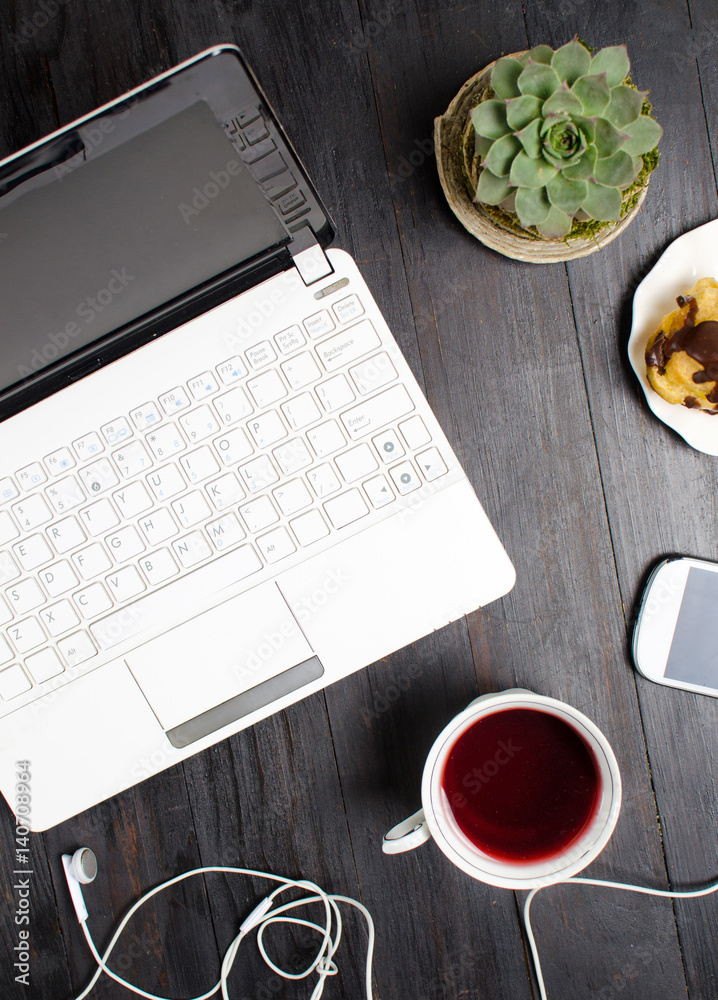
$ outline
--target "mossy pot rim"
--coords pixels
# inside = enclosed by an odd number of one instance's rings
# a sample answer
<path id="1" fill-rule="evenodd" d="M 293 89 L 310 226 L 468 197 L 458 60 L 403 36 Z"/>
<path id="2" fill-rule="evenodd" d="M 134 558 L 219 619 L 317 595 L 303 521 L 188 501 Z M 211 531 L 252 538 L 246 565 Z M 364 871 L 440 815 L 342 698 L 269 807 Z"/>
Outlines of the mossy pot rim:
<path id="1" fill-rule="evenodd" d="M 524 234 L 517 231 L 520 227 L 517 219 L 515 228 L 510 228 L 491 216 L 484 205 L 473 201 L 466 185 L 463 146 L 469 114 L 489 88 L 491 73 L 498 60 L 494 60 L 467 80 L 453 99 L 444 114 L 434 120 L 434 141 L 439 179 L 448 204 L 465 229 L 485 245 L 510 258 L 533 263 L 551 263 L 584 257 L 596 252 L 618 237 L 630 224 L 639 212 L 646 195 L 650 176 L 639 190 L 633 207 L 617 222 L 591 237 L 568 237 L 557 239 L 549 239 L 529 233 Z M 524 51 L 512 53 L 508 57 L 519 57 Z"/>

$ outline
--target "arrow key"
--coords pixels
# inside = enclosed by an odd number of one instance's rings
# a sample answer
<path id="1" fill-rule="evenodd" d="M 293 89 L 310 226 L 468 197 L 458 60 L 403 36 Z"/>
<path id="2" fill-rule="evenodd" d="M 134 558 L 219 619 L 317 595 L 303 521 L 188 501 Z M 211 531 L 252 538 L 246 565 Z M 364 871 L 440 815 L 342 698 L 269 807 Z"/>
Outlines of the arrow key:
<path id="1" fill-rule="evenodd" d="M 365 491 L 371 503 L 374 508 L 380 508 L 394 500 L 395 496 L 386 478 L 382 475 L 377 475 L 363 483 Z"/>
<path id="2" fill-rule="evenodd" d="M 434 447 L 416 456 L 415 460 L 422 474 L 426 480 L 430 482 L 446 474 L 448 470 L 438 450 Z"/>

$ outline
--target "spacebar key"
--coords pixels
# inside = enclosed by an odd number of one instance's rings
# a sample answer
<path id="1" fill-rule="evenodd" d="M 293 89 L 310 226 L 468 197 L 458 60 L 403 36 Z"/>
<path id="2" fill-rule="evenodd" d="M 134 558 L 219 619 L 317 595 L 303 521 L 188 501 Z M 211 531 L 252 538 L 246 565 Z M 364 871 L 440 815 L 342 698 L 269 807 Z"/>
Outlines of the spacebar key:
<path id="1" fill-rule="evenodd" d="M 262 569 L 262 563 L 252 546 L 245 545 L 216 559 L 209 564 L 97 621 L 90 626 L 90 630 L 101 649 L 109 649 L 137 635 L 161 621 L 172 625 L 185 621 L 198 606 L 198 598 L 218 592 Z"/>

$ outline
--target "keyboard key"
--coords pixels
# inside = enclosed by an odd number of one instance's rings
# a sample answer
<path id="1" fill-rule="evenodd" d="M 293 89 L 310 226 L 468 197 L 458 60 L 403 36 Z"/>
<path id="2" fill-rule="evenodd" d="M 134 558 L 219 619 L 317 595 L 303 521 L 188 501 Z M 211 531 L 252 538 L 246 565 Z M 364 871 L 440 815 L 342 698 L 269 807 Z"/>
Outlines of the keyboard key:
<path id="1" fill-rule="evenodd" d="M 72 667 L 78 665 L 95 656 L 97 651 L 95 646 L 87 633 L 83 631 L 79 631 L 71 636 L 58 640 L 57 646 L 68 667 Z"/>
<path id="2" fill-rule="evenodd" d="M 156 458 L 160 460 L 165 460 L 185 450 L 186 444 L 178 427 L 171 422 L 153 430 L 145 436 L 145 440 Z"/>
<path id="3" fill-rule="evenodd" d="M 248 428 L 257 445 L 261 448 L 268 447 L 287 436 L 287 431 L 277 411 L 271 410 L 254 418 L 248 423 Z"/>
<path id="4" fill-rule="evenodd" d="M 286 403 L 282 404 L 281 408 L 291 428 L 295 430 L 298 430 L 313 423 L 321 417 L 321 413 L 313 397 L 308 393 L 304 393 L 291 400 Z"/>
<path id="5" fill-rule="evenodd" d="M 20 666 L 16 664 L 10 667 L 0 671 L 0 697 L 5 701 L 9 701 L 27 691 L 31 689 L 32 685 Z"/>
<path id="6" fill-rule="evenodd" d="M 3 625 L 10 621 L 13 617 L 13 613 L 9 609 L 2 597 L 0 597 L 0 625 Z"/>
<path id="7" fill-rule="evenodd" d="M 79 516 L 84 526 L 91 536 L 97 536 L 110 530 L 121 522 L 111 502 L 107 499 L 102 499 L 79 512 Z M 49 534 L 53 529 L 48 529 Z"/>
<path id="8" fill-rule="evenodd" d="M 123 417 L 119 417 L 109 423 L 102 426 L 100 430 L 108 444 L 112 445 L 123 441 L 132 436 L 133 432 L 129 422 Z"/>
<path id="9" fill-rule="evenodd" d="M 373 507 L 378 509 L 395 500 L 395 495 L 384 475 L 378 475 L 366 481 L 363 485 L 365 491 Z"/>
<path id="10" fill-rule="evenodd" d="M 139 520 L 139 526 L 151 546 L 157 545 L 178 533 L 178 528 L 170 512 L 166 508 L 154 509 Z"/>
<path id="11" fill-rule="evenodd" d="M 160 549 L 141 559 L 139 563 L 141 569 L 148 581 L 149 585 L 156 585 L 162 583 L 178 573 L 179 569 L 168 549 Z"/>
<path id="12" fill-rule="evenodd" d="M 248 457 L 253 453 L 254 449 L 243 429 L 237 428 L 223 437 L 219 438 L 214 441 L 214 446 L 218 453 L 222 464 L 226 466 L 236 465 L 241 460 Z"/>
<path id="13" fill-rule="evenodd" d="M 73 596 L 73 599 L 83 617 L 88 620 L 108 610 L 112 607 L 112 602 L 101 583 L 98 582 L 85 589 L 78 592 Z"/>
<path id="14" fill-rule="evenodd" d="M 51 637 L 55 637 L 80 624 L 80 620 L 71 604 L 68 600 L 64 600 L 48 608 L 43 609 L 39 615 L 41 622 Z"/>
<path id="15" fill-rule="evenodd" d="M 209 477 L 214 475 L 220 471 L 220 466 L 212 451 L 207 445 L 198 449 L 181 459 L 180 463 L 190 483 L 195 483 L 200 482 Z"/>
<path id="16" fill-rule="evenodd" d="M 304 328 L 313 340 L 335 329 L 336 324 L 327 310 L 324 310 L 311 316 L 303 321 Z"/>
<path id="17" fill-rule="evenodd" d="M 89 496 L 94 496 L 118 484 L 119 479 L 109 459 L 103 457 L 78 471 L 78 478 L 88 491 Z"/>
<path id="18" fill-rule="evenodd" d="M 43 536 L 38 534 L 29 537 L 15 544 L 12 549 L 14 554 L 18 561 L 25 571 L 30 571 L 47 562 L 52 558 L 52 552 L 47 542 Z"/>
<path id="19" fill-rule="evenodd" d="M 183 568 L 188 569 L 210 557 L 214 553 L 204 535 L 200 531 L 196 531 L 173 543 L 173 549 L 176 556 Z"/>
<path id="20" fill-rule="evenodd" d="M 121 515 L 126 519 L 130 519 L 152 506 L 152 501 L 147 490 L 143 484 L 139 482 L 134 482 L 113 494 L 113 499 Z"/>
<path id="21" fill-rule="evenodd" d="M 46 642 L 46 637 L 42 628 L 36 618 L 31 617 L 14 624 L 6 630 L 7 634 L 17 651 L 22 654 Z"/>
<path id="22" fill-rule="evenodd" d="M 363 320 L 354 326 L 327 339 L 315 348 L 320 360 L 327 371 L 331 372 L 356 360 L 381 345 L 381 341 L 372 324 L 369 320 Z"/>
<path id="23" fill-rule="evenodd" d="M 86 496 L 75 477 L 70 475 L 49 487 L 44 491 L 51 504 L 58 513 L 70 510 L 86 501 Z"/>
<path id="24" fill-rule="evenodd" d="M 261 455 L 242 467 L 238 471 L 240 480 L 250 494 L 258 492 L 262 489 L 275 483 L 279 480 L 279 476 L 270 459 L 266 455 Z"/>
<path id="25" fill-rule="evenodd" d="M 313 509 L 290 521 L 290 525 L 299 544 L 304 547 L 317 541 L 329 534 L 329 529 L 321 514 L 317 509 Z"/>
<path id="26" fill-rule="evenodd" d="M 268 496 L 263 496 L 249 502 L 239 507 L 239 512 L 248 528 L 253 533 L 260 531 L 279 521 L 279 515 Z"/>
<path id="27" fill-rule="evenodd" d="M 422 419 L 418 414 L 399 424 L 399 430 L 407 445 L 410 449 L 415 450 L 427 444 L 431 441 L 431 436 L 426 427 Z"/>
<path id="28" fill-rule="evenodd" d="M 20 571 L 9 553 L 0 551 L 0 585 L 7 583 L 20 576 Z"/>
<path id="29" fill-rule="evenodd" d="M 373 443 L 383 462 L 388 463 L 404 456 L 405 450 L 396 432 L 392 428 L 387 430 L 376 436 L 372 439 Z"/>
<path id="30" fill-rule="evenodd" d="M 273 450 L 274 457 L 282 472 L 286 475 L 291 475 L 295 472 L 312 464 L 313 458 L 302 438 L 295 438 Z"/>
<path id="31" fill-rule="evenodd" d="M 75 587 L 80 581 L 71 566 L 67 561 L 61 561 L 39 572 L 39 578 L 42 584 L 51 598 L 57 597 L 65 593 Z"/>
<path id="32" fill-rule="evenodd" d="M 106 551 L 100 543 L 95 543 L 75 554 L 72 558 L 75 567 L 84 581 L 88 581 L 101 574 L 109 570 L 112 566 L 112 562 L 108 556 Z"/>
<path id="33" fill-rule="evenodd" d="M 204 496 L 198 491 L 194 491 L 175 501 L 172 504 L 175 514 L 183 527 L 190 527 L 204 520 L 209 516 L 211 509 Z"/>
<path id="34" fill-rule="evenodd" d="M 447 466 L 437 448 L 433 447 L 422 453 L 416 456 L 416 463 L 425 479 L 429 482 L 436 480 L 448 472 Z"/>
<path id="35" fill-rule="evenodd" d="M 346 442 L 343 434 L 336 421 L 332 420 L 312 429 L 307 432 L 307 437 L 311 446 L 317 457 L 323 457 L 331 454 L 345 446 Z"/>
<path id="36" fill-rule="evenodd" d="M 19 484 L 23 490 L 28 491 L 47 481 L 47 476 L 42 466 L 39 462 L 35 462 L 17 472 L 16 477 Z"/>
<path id="37" fill-rule="evenodd" d="M 97 455 L 104 451 L 104 444 L 97 433 L 92 432 L 73 442 L 72 446 L 80 462 L 85 461 Z"/>
<path id="38" fill-rule="evenodd" d="M 187 619 L 196 609 L 197 594 L 209 595 L 220 592 L 262 569 L 262 563 L 251 545 L 245 545 L 215 558 L 204 566 L 175 581 L 169 583 L 158 591 L 147 595 L 90 626 L 90 630 L 102 649 L 108 649 L 141 633 L 160 618 L 172 620 L 179 623 Z"/>
<path id="39" fill-rule="evenodd" d="M 368 475 L 379 467 L 375 456 L 368 445 L 364 443 L 337 457 L 335 462 L 342 476 L 347 483 L 351 483 Z"/>
<path id="40" fill-rule="evenodd" d="M 32 530 L 52 519 L 53 515 L 42 496 L 35 494 L 14 505 L 11 509 L 21 528 L 26 531 Z"/>
<path id="41" fill-rule="evenodd" d="M 275 335 L 274 339 L 281 353 L 286 355 L 303 346 L 307 343 L 298 325 L 295 325 Z"/>
<path id="42" fill-rule="evenodd" d="M 180 423 L 191 444 L 198 442 L 221 429 L 219 422 L 209 405 L 203 405 L 179 418 Z"/>
<path id="43" fill-rule="evenodd" d="M 341 415 L 341 419 L 351 439 L 355 440 L 367 433 L 379 429 L 384 425 L 413 410 L 415 406 L 404 385 L 397 385 L 385 391 L 346 411 Z"/>
<path id="44" fill-rule="evenodd" d="M 42 683 L 62 673 L 65 669 L 56 652 L 51 648 L 47 648 L 36 654 L 29 656 L 25 659 L 25 665 L 36 684 Z"/>
<path id="45" fill-rule="evenodd" d="M 207 371 L 191 379 L 188 383 L 189 390 L 195 400 L 201 399 L 217 391 L 219 387 L 218 383 L 213 373 Z"/>
<path id="46" fill-rule="evenodd" d="M 336 528 L 341 528 L 355 521 L 368 514 L 369 508 L 358 489 L 353 489 L 325 502 L 324 509 L 332 524 Z"/>
<path id="47" fill-rule="evenodd" d="M 246 534 L 237 517 L 234 513 L 227 513 L 221 517 L 206 524 L 206 530 L 210 540 L 217 550 L 228 548 L 245 538 Z"/>
<path id="48" fill-rule="evenodd" d="M 350 369 L 349 373 L 359 392 L 364 395 L 377 389 L 397 378 L 397 373 L 388 355 L 382 352 Z"/>
<path id="49" fill-rule="evenodd" d="M 226 385 L 230 384 L 247 375 L 247 370 L 242 360 L 239 356 L 235 356 L 217 366 L 216 370 L 222 383 Z"/>
<path id="50" fill-rule="evenodd" d="M 422 485 L 421 480 L 415 470 L 411 462 L 405 461 L 394 468 L 390 469 L 390 475 L 398 491 L 401 495 L 405 495 L 417 489 Z"/>
<path id="51" fill-rule="evenodd" d="M 287 390 L 277 370 L 271 370 L 248 380 L 247 386 L 254 400 L 259 408 L 264 408 L 283 398 L 287 395 Z"/>
<path id="52" fill-rule="evenodd" d="M 354 401 L 355 395 L 346 378 L 342 373 L 327 380 L 314 389 L 326 412 L 333 412 L 345 406 Z"/>
<path id="53" fill-rule="evenodd" d="M 152 467 L 152 460 L 143 443 L 139 441 L 130 441 L 122 448 L 112 453 L 112 457 L 124 479 L 133 478 Z"/>
<path id="54" fill-rule="evenodd" d="M 112 599 L 117 603 L 122 603 L 136 596 L 146 590 L 146 586 L 138 571 L 132 564 L 122 568 L 106 577 L 105 586 Z"/>
<path id="55" fill-rule="evenodd" d="M 361 302 L 355 293 L 335 303 L 332 308 L 334 313 L 339 321 L 345 323 L 364 314 L 365 310 Z"/>
<path id="56" fill-rule="evenodd" d="M 86 536 L 79 523 L 75 517 L 70 516 L 54 524 L 45 530 L 52 545 L 58 554 L 62 554 L 80 545 L 86 540 Z M 116 524 L 118 519 L 114 518 Z"/>
<path id="57" fill-rule="evenodd" d="M 147 483 L 157 499 L 163 501 L 175 496 L 186 489 L 186 482 L 179 469 L 175 464 L 170 464 L 150 474 L 147 478 Z"/>
<path id="58" fill-rule="evenodd" d="M 20 533 L 8 511 L 0 511 L 0 545 L 3 545 L 19 536 Z"/>
<path id="59" fill-rule="evenodd" d="M 33 579 L 27 579 L 9 589 L 5 595 L 8 604 L 16 616 L 23 615 L 47 602 L 45 596 L 37 582 Z"/>
<path id="60" fill-rule="evenodd" d="M 226 508 L 240 502 L 246 495 L 236 476 L 230 472 L 206 485 L 205 490 L 209 499 L 217 511 Z"/>
<path id="61" fill-rule="evenodd" d="M 230 426 L 243 418 L 251 415 L 254 409 L 242 387 L 236 388 L 214 399 L 214 405 L 223 426 Z"/>
<path id="62" fill-rule="evenodd" d="M 160 405 L 166 414 L 168 415 L 190 406 L 190 400 L 184 389 L 179 386 L 159 396 Z"/>
<path id="63" fill-rule="evenodd" d="M 291 387 L 295 391 L 305 387 L 320 379 L 322 374 L 313 356 L 308 352 L 304 352 L 281 364 L 281 368 Z"/>
<path id="64" fill-rule="evenodd" d="M 276 360 L 277 356 L 274 349 L 269 341 L 264 341 L 246 350 L 245 355 L 249 364 L 252 369 L 257 370 Z"/>
<path id="65" fill-rule="evenodd" d="M 0 635 L 0 665 L 3 665 L 9 662 L 14 658 L 14 654 L 5 638 Z"/>
<path id="66" fill-rule="evenodd" d="M 130 416 L 137 430 L 142 431 L 147 429 L 161 421 L 161 415 L 157 406 L 153 401 L 149 401 L 131 411 Z"/>
<path id="67" fill-rule="evenodd" d="M 74 467 L 76 463 L 72 454 L 68 448 L 62 447 L 44 458 L 44 462 L 50 474 L 54 476 L 62 474 Z"/>
<path id="68" fill-rule="evenodd" d="M 335 492 L 341 488 L 341 484 L 339 478 L 330 464 L 326 463 L 308 471 L 306 475 L 310 485 L 317 497 L 322 498 L 327 496 Z"/>
<path id="69" fill-rule="evenodd" d="M 261 118 L 257 118 L 253 123 L 246 126 L 243 130 L 243 137 L 249 145 L 253 145 L 267 137 L 268 132 L 264 123 Z"/>
<path id="70" fill-rule="evenodd" d="M 19 496 L 19 491 L 13 480 L 9 477 L 0 478 L 0 503 L 5 503 Z"/>
<path id="71" fill-rule="evenodd" d="M 277 488 L 273 491 L 273 496 L 281 511 L 285 516 L 289 516 L 299 511 L 308 506 L 312 503 L 312 497 L 307 487 L 301 479 L 295 479 Z"/>
<path id="72" fill-rule="evenodd" d="M 257 539 L 257 545 L 260 552 L 269 564 L 273 564 L 286 557 L 296 551 L 296 547 L 285 527 L 279 527 Z"/>
<path id="73" fill-rule="evenodd" d="M 105 538 L 105 542 L 114 559 L 118 562 L 123 562 L 130 558 L 139 554 L 144 551 L 145 546 L 139 534 L 135 528 L 130 525 Z"/>

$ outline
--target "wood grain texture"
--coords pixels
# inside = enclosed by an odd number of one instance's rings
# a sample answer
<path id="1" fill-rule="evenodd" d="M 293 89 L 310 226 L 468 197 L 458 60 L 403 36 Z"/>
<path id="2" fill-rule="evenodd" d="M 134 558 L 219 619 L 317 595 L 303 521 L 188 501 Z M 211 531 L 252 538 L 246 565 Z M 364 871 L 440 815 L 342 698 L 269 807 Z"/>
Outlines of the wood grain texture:
<path id="1" fill-rule="evenodd" d="M 198 5 L 182 0 L 68 0 L 40 25 L 38 0 L 7 0 L 0 14 L 0 155 L 10 152 L 217 41 L 240 44 L 330 210 L 340 245 L 354 255 L 517 568 L 518 582 L 510 595 L 348 679 L 32 840 L 32 987 L 19 986 L 12 978 L 14 820 L 0 803 L 1 996 L 46 1000 L 78 994 L 93 966 L 66 893 L 59 855 L 85 842 L 97 852 L 101 875 L 86 892 L 96 941 L 106 943 L 119 916 L 149 887 L 195 865 L 229 864 L 315 879 L 326 888 L 362 899 L 378 923 L 374 987 L 381 1000 L 537 997 L 522 938 L 518 897 L 474 882 L 453 868 L 433 844 L 405 856 L 385 857 L 378 846 L 384 830 L 418 807 L 422 762 L 438 731 L 478 693 L 520 685 L 570 702 L 597 722 L 616 750 L 624 781 L 624 803 L 616 834 L 589 873 L 659 886 L 694 887 L 718 876 L 715 763 L 718 747 L 717 703 L 653 685 L 634 674 L 629 655 L 630 632 L 647 570 L 663 555 L 677 552 L 716 559 L 716 462 L 693 451 L 652 416 L 628 367 L 625 349 L 633 290 L 672 238 L 718 214 L 714 163 L 718 154 L 718 18 L 713 0 L 606 0 L 535 0 L 460 4 L 454 0 L 216 0 Z M 431 142 L 434 119 L 473 72 L 502 54 L 542 42 L 559 45 L 577 32 L 594 46 L 627 42 L 636 84 L 650 90 L 655 114 L 666 130 L 658 169 L 639 217 L 621 238 L 591 257 L 565 265 L 537 266 L 506 260 L 476 243 L 450 214 L 437 180 Z M 550 1000 L 651 996 L 651 1000 L 714 999 L 718 955 L 711 931 L 718 917 L 718 901 L 670 902 L 568 885 L 545 891 L 533 906 Z M 171 996 L 194 996 L 208 988 L 240 920 L 267 891 L 261 881 L 216 875 L 187 882 L 137 919 L 118 949 L 117 969 L 145 988 Z M 307 983 L 279 983 L 248 944 L 231 982 L 239 1000 L 308 996 Z M 350 915 L 337 978 L 327 984 L 326 997 L 362 998 L 364 930 Z M 277 953 L 291 963 L 308 956 L 308 940 L 290 935 L 276 938 Z M 111 1000 L 128 994 L 105 978 L 91 996 Z"/>

